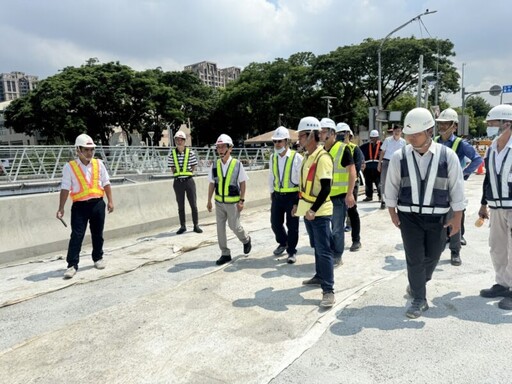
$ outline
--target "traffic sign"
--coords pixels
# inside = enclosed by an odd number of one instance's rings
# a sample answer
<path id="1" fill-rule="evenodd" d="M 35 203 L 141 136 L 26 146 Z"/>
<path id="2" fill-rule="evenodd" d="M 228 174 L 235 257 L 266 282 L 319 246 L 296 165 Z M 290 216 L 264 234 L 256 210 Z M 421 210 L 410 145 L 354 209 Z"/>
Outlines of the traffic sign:
<path id="1" fill-rule="evenodd" d="M 499 85 L 493 85 L 490 89 L 489 91 L 490 95 L 495 96 L 501 95 L 502 89 Z"/>
<path id="2" fill-rule="evenodd" d="M 505 93 L 512 93 L 512 85 L 504 85 L 502 89 L 502 92 Z"/>

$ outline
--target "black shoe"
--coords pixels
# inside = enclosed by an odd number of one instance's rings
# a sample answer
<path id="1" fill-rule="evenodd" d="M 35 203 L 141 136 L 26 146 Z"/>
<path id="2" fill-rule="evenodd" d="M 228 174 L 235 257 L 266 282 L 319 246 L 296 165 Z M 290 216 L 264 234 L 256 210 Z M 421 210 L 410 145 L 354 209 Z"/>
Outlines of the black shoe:
<path id="1" fill-rule="evenodd" d="M 222 256 L 216 261 L 216 265 L 222 265 L 227 263 L 231 261 L 233 261 L 232 260 L 231 256 Z"/>
<path id="2" fill-rule="evenodd" d="M 480 292 L 480 296 L 487 298 L 504 297 L 508 297 L 511 293 L 510 289 L 501 285 L 497 284 L 495 284 L 489 289 L 482 289 Z"/>
<path id="3" fill-rule="evenodd" d="M 512 297 L 506 297 L 504 298 L 498 302 L 498 307 L 501 309 L 508 310 L 512 310 Z"/>
<path id="4" fill-rule="evenodd" d="M 358 241 L 354 241 L 356 242 L 353 242 L 350 248 L 350 251 L 353 252 L 358 251 L 361 247 L 361 243 Z"/>
<path id="5" fill-rule="evenodd" d="M 461 259 L 459 253 L 453 252 L 451 254 L 451 265 L 456 266 L 460 266 L 462 262 L 461 263 Z"/>
<path id="6" fill-rule="evenodd" d="M 245 255 L 246 253 L 246 255 L 250 253 L 250 252 L 252 248 L 251 239 L 249 236 L 249 241 L 247 243 L 243 244 L 243 251 Z"/>
<path id="7" fill-rule="evenodd" d="M 288 264 L 294 264 L 296 261 L 296 255 L 294 254 L 288 254 L 287 261 Z"/>
<path id="8" fill-rule="evenodd" d="M 203 233 L 203 230 L 197 225 L 195 225 L 193 231 L 197 233 Z"/>
<path id="9" fill-rule="evenodd" d="M 463 246 L 467 245 L 467 243 L 464 237 L 461 237 L 461 238 L 460 242 L 462 246 Z"/>
<path id="10" fill-rule="evenodd" d="M 316 285 L 320 286 L 322 281 L 322 280 L 316 277 L 313 277 L 313 278 L 306 280 L 305 280 L 301 283 L 304 285 Z"/>
<path id="11" fill-rule="evenodd" d="M 415 319 L 421 316 L 422 312 L 425 312 L 429 307 L 427 301 L 424 299 L 414 299 L 409 307 L 406 312 L 406 315 L 408 318 Z"/>
<path id="12" fill-rule="evenodd" d="M 286 246 L 280 245 L 273 251 L 273 253 L 275 256 L 279 256 L 280 255 L 286 251 Z"/>
<path id="13" fill-rule="evenodd" d="M 383 210 L 386 208 L 385 202 L 382 201 L 380 205 L 380 209 Z"/>
<path id="14" fill-rule="evenodd" d="M 343 263 L 343 262 L 341 257 L 334 257 L 333 262 L 333 267 L 336 268 L 344 264 Z"/>
<path id="15" fill-rule="evenodd" d="M 366 202 L 368 202 L 373 200 L 373 198 L 369 197 L 367 197 L 361 201 Z"/>
<path id="16" fill-rule="evenodd" d="M 186 227 L 182 226 L 183 227 L 180 227 L 178 231 L 176 233 L 177 235 L 184 234 L 182 233 L 186 232 Z"/>

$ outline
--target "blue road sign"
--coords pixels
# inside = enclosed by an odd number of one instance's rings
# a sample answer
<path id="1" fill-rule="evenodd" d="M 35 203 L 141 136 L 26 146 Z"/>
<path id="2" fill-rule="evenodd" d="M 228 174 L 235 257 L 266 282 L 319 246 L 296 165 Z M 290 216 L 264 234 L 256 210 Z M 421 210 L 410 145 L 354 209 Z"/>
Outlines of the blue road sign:
<path id="1" fill-rule="evenodd" d="M 505 93 L 512 93 L 512 85 L 504 85 L 502 89 L 502 92 Z"/>

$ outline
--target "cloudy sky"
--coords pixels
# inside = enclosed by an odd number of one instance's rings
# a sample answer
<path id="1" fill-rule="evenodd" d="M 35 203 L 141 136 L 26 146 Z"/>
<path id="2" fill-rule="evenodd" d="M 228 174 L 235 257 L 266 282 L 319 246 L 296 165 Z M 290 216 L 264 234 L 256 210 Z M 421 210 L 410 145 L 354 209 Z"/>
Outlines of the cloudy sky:
<path id="1" fill-rule="evenodd" d="M 249 0 L 0 0 L 2 15 L 0 30 L 2 45 L 0 52 L 0 72 L 20 71 L 43 78 L 55 74 L 65 66 L 81 66 L 88 58 L 97 57 L 101 62 L 118 61 L 138 70 L 160 67 L 164 70 L 182 70 L 183 66 L 205 60 L 216 62 L 220 67 L 235 66 L 243 67 L 251 62 L 271 61 L 278 57 L 287 58 L 294 53 L 302 51 L 324 54 L 344 45 L 359 44 L 365 38 L 381 39 L 394 29 L 428 9 L 438 12 L 423 17 L 424 28 L 414 21 L 393 36 L 433 37 L 452 40 L 457 55 L 453 60 L 460 72 L 464 62 L 464 81 L 467 91 L 490 89 L 493 84 L 506 85 L 512 84 L 512 73 L 509 69 L 512 59 L 512 46 L 509 35 L 512 4 L 510 0 Z M 460 94 L 447 97 L 454 106 L 461 105 Z M 495 106 L 501 97 L 485 96 Z M 503 102 L 512 102 L 512 93 L 503 95 Z"/>

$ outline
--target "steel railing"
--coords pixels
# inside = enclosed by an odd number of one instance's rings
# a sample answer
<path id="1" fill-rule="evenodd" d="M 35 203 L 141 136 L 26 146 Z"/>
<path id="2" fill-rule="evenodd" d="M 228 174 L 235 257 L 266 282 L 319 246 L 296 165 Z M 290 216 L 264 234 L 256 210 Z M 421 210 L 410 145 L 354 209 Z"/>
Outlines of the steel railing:
<path id="1" fill-rule="evenodd" d="M 56 180 L 61 178 L 63 166 L 69 161 L 75 158 L 75 146 L 0 146 L 0 180 L 1 184 L 10 183 L 15 183 L 28 180 Z M 127 177 L 141 175 L 161 175 L 170 174 L 167 164 L 167 159 L 170 149 L 166 147 L 107 146 L 97 146 L 95 153 L 95 157 L 102 159 L 111 176 L 120 176 Z M 272 148 L 263 147 L 259 148 L 233 148 L 232 156 L 242 162 L 248 171 L 262 169 L 267 165 Z M 196 170 L 198 174 L 206 174 L 217 157 L 215 148 L 195 147 L 194 151 L 198 160 L 198 166 Z"/>

